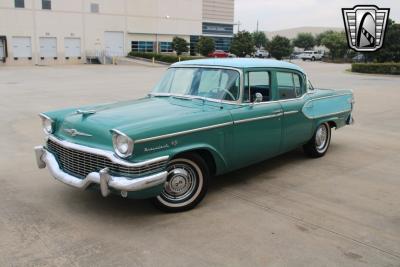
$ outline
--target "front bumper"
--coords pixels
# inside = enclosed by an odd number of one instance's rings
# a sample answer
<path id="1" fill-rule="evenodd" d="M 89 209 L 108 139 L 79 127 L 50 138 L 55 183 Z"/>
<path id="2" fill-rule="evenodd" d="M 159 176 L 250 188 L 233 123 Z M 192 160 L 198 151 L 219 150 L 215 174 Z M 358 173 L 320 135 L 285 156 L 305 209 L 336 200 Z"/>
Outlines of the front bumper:
<path id="1" fill-rule="evenodd" d="M 87 188 L 92 184 L 100 184 L 101 193 L 105 198 L 111 193 L 111 189 L 121 191 L 121 196 L 126 197 L 129 192 L 135 192 L 154 187 L 164 183 L 167 178 L 167 172 L 165 171 L 143 177 L 137 178 L 119 177 L 111 176 L 108 171 L 108 168 L 102 169 L 101 171 L 89 173 L 84 179 L 80 179 L 62 171 L 54 155 L 42 146 L 37 146 L 35 149 L 36 161 L 39 168 L 44 168 L 47 166 L 50 172 L 55 179 L 73 187 L 78 188 L 83 190 Z"/>

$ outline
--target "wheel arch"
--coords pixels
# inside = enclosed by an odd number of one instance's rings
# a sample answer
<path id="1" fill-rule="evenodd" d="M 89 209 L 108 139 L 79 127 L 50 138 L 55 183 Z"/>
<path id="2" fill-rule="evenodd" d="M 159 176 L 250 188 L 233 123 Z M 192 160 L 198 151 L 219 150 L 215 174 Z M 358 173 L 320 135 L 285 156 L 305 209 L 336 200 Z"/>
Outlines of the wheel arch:
<path id="1" fill-rule="evenodd" d="M 211 176 L 212 175 L 217 175 L 221 173 L 226 169 L 227 169 L 227 163 L 224 157 L 215 149 L 209 146 L 203 145 L 199 145 L 201 146 L 193 146 L 184 148 L 177 150 L 175 150 L 173 154 L 170 155 L 170 159 L 174 159 L 188 153 L 195 153 L 201 157 L 203 158 L 209 168 Z"/>

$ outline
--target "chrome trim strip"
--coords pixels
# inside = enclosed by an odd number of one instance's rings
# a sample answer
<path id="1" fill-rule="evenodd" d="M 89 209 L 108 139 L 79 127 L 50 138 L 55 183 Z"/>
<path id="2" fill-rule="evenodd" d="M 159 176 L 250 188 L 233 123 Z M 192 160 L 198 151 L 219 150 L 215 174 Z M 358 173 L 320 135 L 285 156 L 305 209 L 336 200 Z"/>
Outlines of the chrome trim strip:
<path id="1" fill-rule="evenodd" d="M 348 112 L 350 112 L 353 110 L 349 109 L 347 110 L 345 110 L 337 112 L 325 114 L 318 116 L 312 116 L 312 117 L 305 115 L 308 119 L 315 119 L 331 116 L 340 114 Z"/>
<path id="2" fill-rule="evenodd" d="M 76 144 L 63 140 L 61 140 L 57 138 L 52 135 L 51 135 L 47 137 L 53 141 L 66 148 L 69 148 L 81 151 L 98 155 L 106 157 L 114 163 L 117 164 L 127 167 L 134 167 L 132 168 L 138 167 L 136 168 L 141 167 L 158 162 L 165 161 L 169 159 L 169 156 L 164 156 L 156 158 L 141 162 L 134 163 L 123 160 L 115 156 L 113 152 L 89 147 Z"/>
<path id="3" fill-rule="evenodd" d="M 141 139 L 135 141 L 135 143 L 143 143 L 151 141 L 178 136 L 201 131 L 207 130 L 224 127 L 233 124 L 233 122 L 225 122 L 227 123 L 223 123 L 209 126 L 182 131 L 168 134 L 157 136 Z"/>
<path id="4" fill-rule="evenodd" d="M 283 115 L 282 111 L 281 113 L 273 114 L 274 115 L 269 115 L 258 117 L 245 119 L 239 120 L 234 121 L 234 124 L 238 124 L 250 122 L 260 120 L 268 119 L 282 116 Z"/>
<path id="5" fill-rule="evenodd" d="M 54 120 L 48 116 L 42 113 L 40 113 L 39 116 L 40 117 L 43 119 L 47 119 L 51 121 L 53 124 L 54 122 Z"/>
<path id="6" fill-rule="evenodd" d="M 55 179 L 73 187 L 84 190 L 92 183 L 100 184 L 102 194 L 105 198 L 110 192 L 108 188 L 112 188 L 123 191 L 128 192 L 138 191 L 162 184 L 166 181 L 168 173 L 165 171 L 144 177 L 133 179 L 125 177 L 117 177 L 109 175 L 107 168 L 104 169 L 99 172 L 93 172 L 87 175 L 85 179 L 80 179 L 66 173 L 61 170 L 59 165 L 53 154 L 48 151 L 43 147 L 35 147 L 35 152 L 37 161 L 40 162 L 39 166 L 47 166 L 51 174 Z"/>
<path id="7" fill-rule="evenodd" d="M 286 111 L 285 110 L 284 115 L 289 115 L 299 113 L 299 111 L 298 110 L 295 110 L 291 111 Z"/>
<path id="8" fill-rule="evenodd" d="M 326 96 L 315 98 L 309 100 L 304 104 L 307 104 L 309 102 L 315 101 L 317 100 L 330 98 L 343 96 L 350 95 L 352 96 L 354 94 L 350 93 L 342 93 L 344 94 L 340 94 L 334 95 Z"/>

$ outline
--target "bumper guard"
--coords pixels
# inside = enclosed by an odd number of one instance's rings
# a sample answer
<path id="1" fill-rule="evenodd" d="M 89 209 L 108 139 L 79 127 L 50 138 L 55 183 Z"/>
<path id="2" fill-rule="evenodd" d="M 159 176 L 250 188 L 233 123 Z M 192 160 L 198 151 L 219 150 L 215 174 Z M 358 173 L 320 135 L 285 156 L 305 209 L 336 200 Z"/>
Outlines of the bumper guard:
<path id="1" fill-rule="evenodd" d="M 77 178 L 62 171 L 54 155 L 48 151 L 42 146 L 38 146 L 34 148 L 36 157 L 37 166 L 41 169 L 47 166 L 50 172 L 55 179 L 73 187 L 84 190 L 93 183 L 99 184 L 103 197 L 107 197 L 110 193 L 110 188 L 120 190 L 123 197 L 126 197 L 128 192 L 138 191 L 156 186 L 165 183 L 167 177 L 167 173 L 166 171 L 143 177 L 138 178 L 116 177 L 109 174 L 108 168 L 104 168 L 99 172 L 94 172 L 90 173 L 83 179 Z"/>

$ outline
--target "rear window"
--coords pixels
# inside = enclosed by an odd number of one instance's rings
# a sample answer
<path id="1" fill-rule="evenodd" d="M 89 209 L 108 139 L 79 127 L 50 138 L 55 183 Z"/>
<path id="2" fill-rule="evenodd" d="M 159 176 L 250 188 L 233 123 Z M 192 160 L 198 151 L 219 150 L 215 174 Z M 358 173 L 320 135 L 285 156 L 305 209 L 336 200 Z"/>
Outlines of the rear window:
<path id="1" fill-rule="evenodd" d="M 278 72 L 276 73 L 277 77 L 278 89 L 279 99 L 283 100 L 286 99 L 290 99 L 300 97 L 302 94 L 302 80 L 300 75 L 295 73 L 289 72 Z"/>

